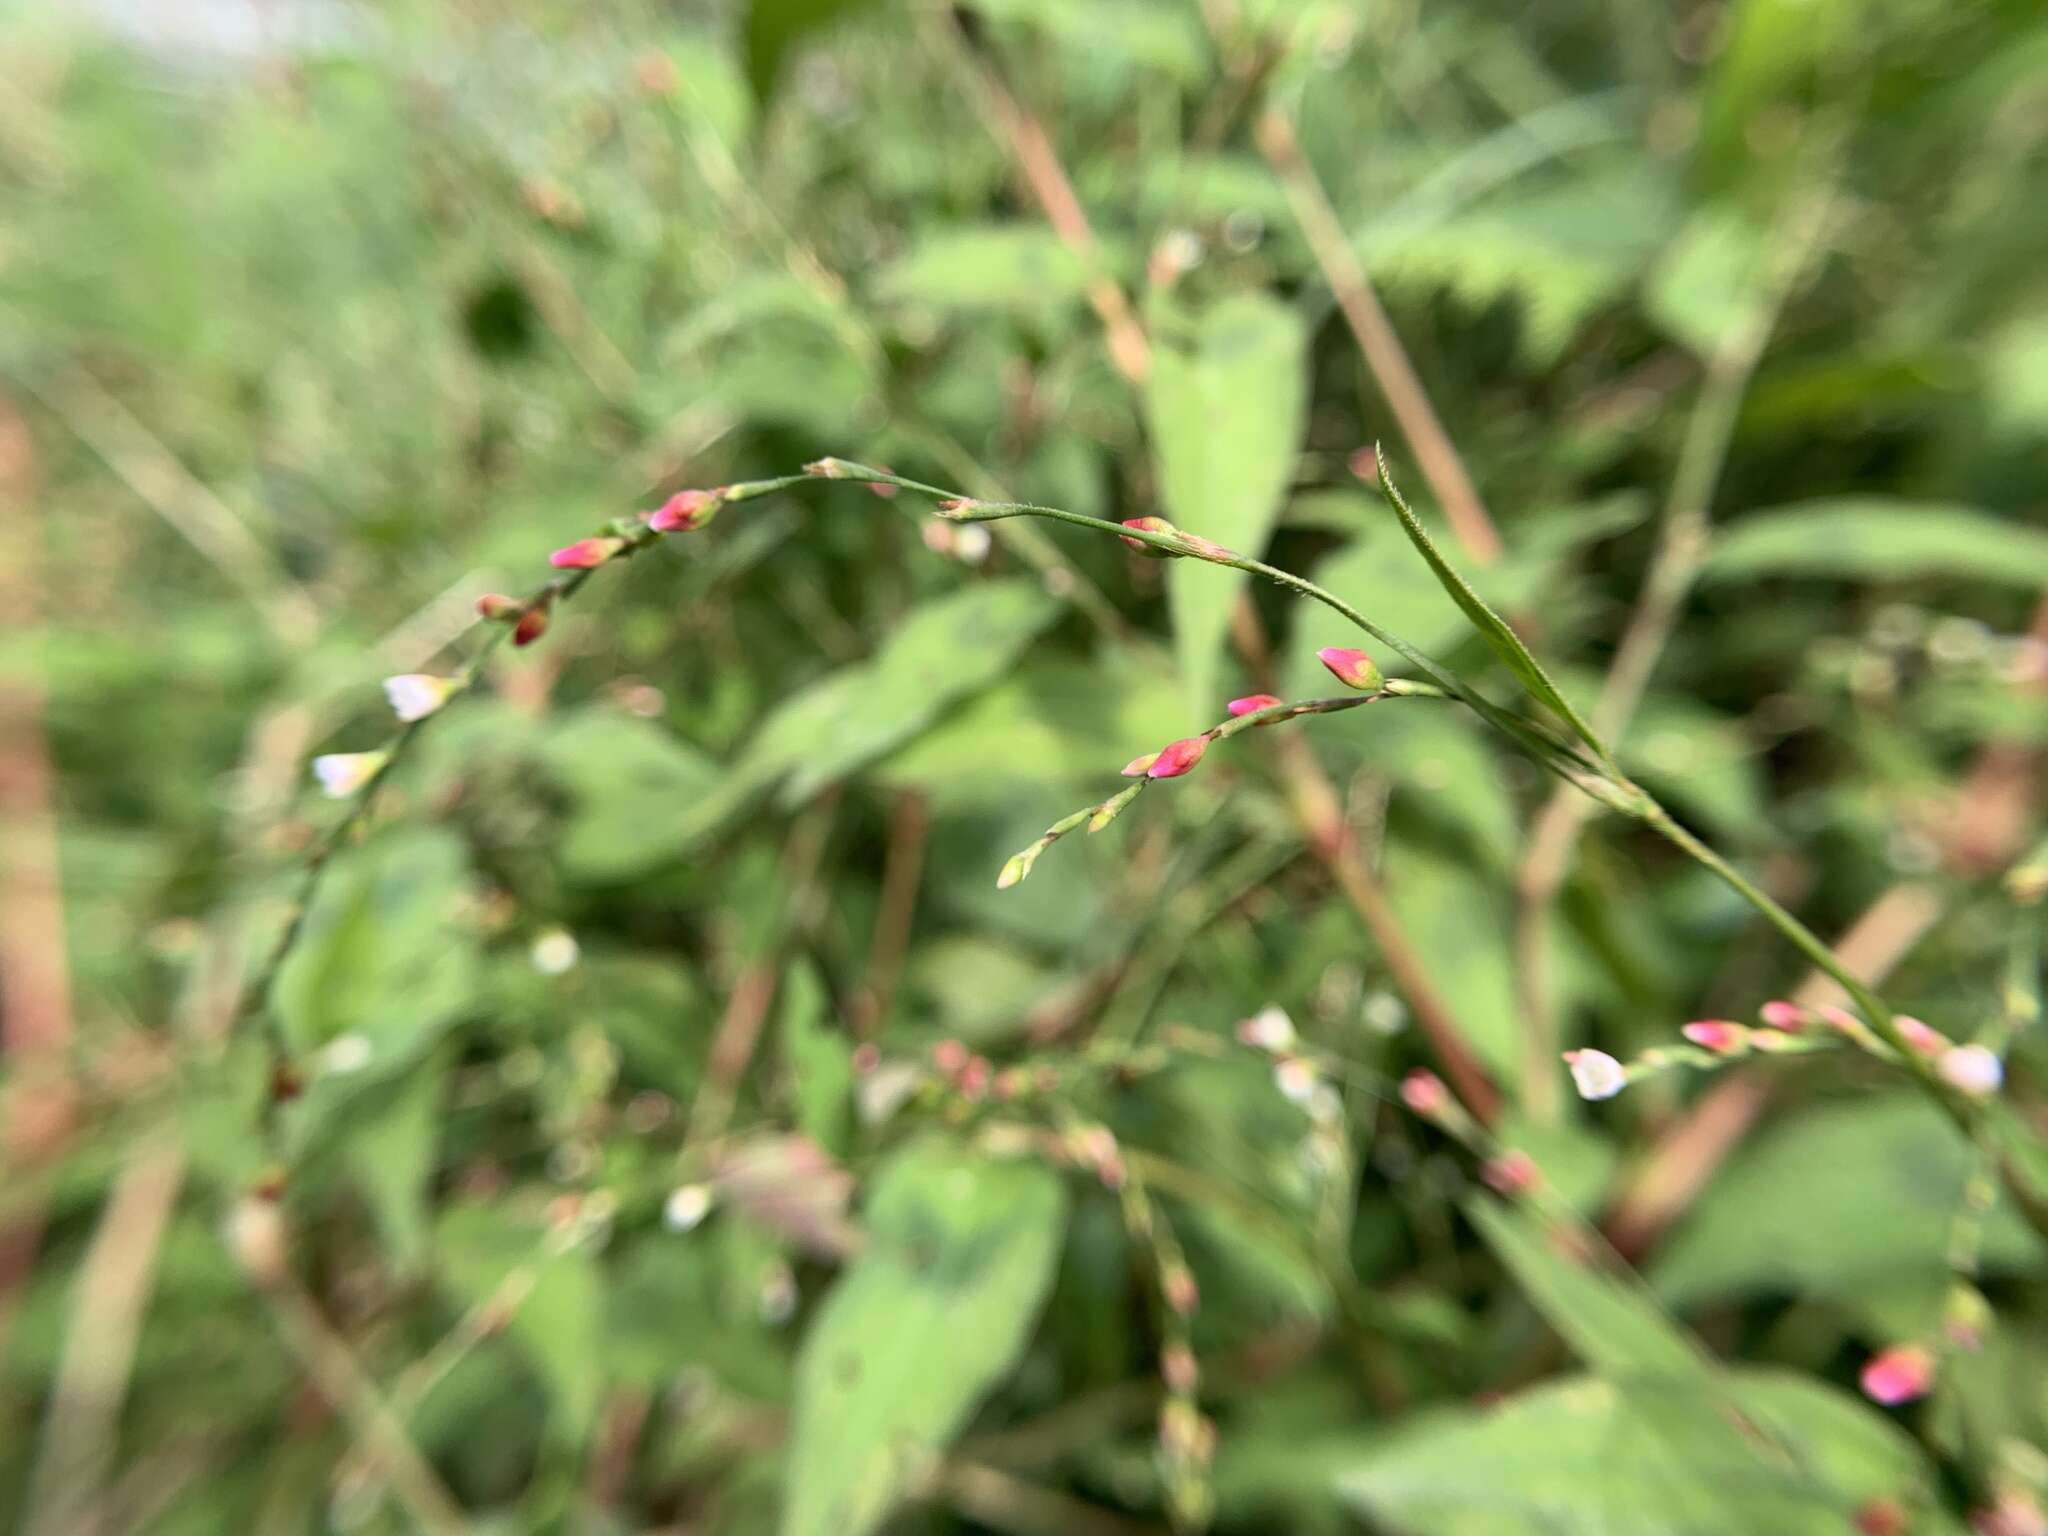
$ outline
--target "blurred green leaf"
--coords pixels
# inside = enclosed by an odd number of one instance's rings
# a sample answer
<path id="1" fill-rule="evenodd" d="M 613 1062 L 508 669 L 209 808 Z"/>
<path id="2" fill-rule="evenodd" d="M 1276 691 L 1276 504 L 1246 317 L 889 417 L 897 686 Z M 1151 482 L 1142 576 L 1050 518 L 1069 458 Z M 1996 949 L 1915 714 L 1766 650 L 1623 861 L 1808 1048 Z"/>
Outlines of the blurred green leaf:
<path id="1" fill-rule="evenodd" d="M 851 1124 L 853 1072 L 851 1040 L 831 1016 L 829 997 L 812 966 L 799 962 L 785 974 L 781 1003 L 781 1041 L 795 1102 L 796 1126 L 830 1153 L 844 1156 Z"/>
<path id="2" fill-rule="evenodd" d="M 1079 258 L 1047 227 L 1037 224 L 926 230 L 911 250 L 884 269 L 875 279 L 875 297 L 882 302 L 952 309 L 1012 308 L 1035 310 L 1079 300 L 1088 274 Z"/>
<path id="3" fill-rule="evenodd" d="M 393 1268 L 410 1273 L 425 1255 L 430 1224 L 428 1193 L 434 1167 L 451 1060 L 446 1050 L 432 1053 L 390 1081 L 370 1087 L 355 1096 L 342 1129 L 341 1156 L 362 1189 L 385 1242 Z"/>
<path id="4" fill-rule="evenodd" d="M 558 1235 L 498 1208 L 465 1203 L 446 1210 L 434 1234 L 434 1260 L 440 1277 L 466 1307 L 519 1298 L 510 1311 L 509 1335 L 549 1388 L 552 1432 L 572 1442 L 580 1441 L 593 1425 L 603 1388 L 605 1287 L 596 1263 L 584 1247 L 564 1249 Z"/>
<path id="5" fill-rule="evenodd" d="M 867 1536 L 906 1489 L 944 1451 L 994 1384 L 1011 1368 L 1029 1336 L 1050 1283 L 1064 1224 L 1066 1200 L 1059 1178 L 1038 1164 L 990 1160 L 928 1141 L 899 1151 L 876 1172 L 865 1212 L 870 1244 L 836 1284 L 809 1328 L 799 1352 L 781 1530 L 784 1536 Z"/>
<path id="6" fill-rule="evenodd" d="M 545 768 L 569 791 L 570 807 L 558 853 L 565 870 L 573 878 L 595 882 L 630 879 L 664 863 L 695 817 L 695 807 L 717 783 L 720 771 L 714 762 L 659 726 L 601 706 L 567 712 L 551 725 L 541 753 Z"/>
<path id="7" fill-rule="evenodd" d="M 713 790 L 695 800 L 681 818 L 672 851 L 716 830 L 756 800 L 773 792 L 780 808 L 795 809 L 831 783 L 861 769 L 931 727 L 951 705 L 980 693 L 1010 669 L 1026 645 L 1059 614 L 1059 603 L 1036 581 L 1013 579 L 968 585 L 916 608 L 894 628 L 874 658 L 836 670 L 785 699 L 768 716 Z"/>
<path id="8" fill-rule="evenodd" d="M 270 1002 L 293 1049 L 307 1053 L 344 1035 L 358 1036 L 370 1049 L 360 1068 L 387 1066 L 422 1050 L 472 1003 L 476 982 L 476 943 L 463 911 L 473 897 L 467 855 L 460 840 L 444 830 L 399 827 L 333 857 L 305 918 L 300 936 L 275 978 Z"/>
<path id="9" fill-rule="evenodd" d="M 748 78 L 758 99 L 765 101 L 772 95 L 790 52 L 817 31 L 863 8 L 868 0 L 749 0 L 745 13 L 744 40 Z"/>
<path id="10" fill-rule="evenodd" d="M 1525 1210 L 1510 1207 L 1486 1197 L 1475 1197 L 1464 1206 L 1467 1216 L 1551 1326 L 1586 1364 L 1603 1376 L 1620 1383 L 1657 1381 L 1707 1394 L 1716 1389 L 1705 1358 L 1679 1326 L 1666 1315 L 1640 1279 L 1609 1252 L 1568 1252 L 1562 1244 L 1579 1236 L 1572 1229 L 1548 1225 Z"/>
<path id="11" fill-rule="evenodd" d="M 1164 338 L 1155 351 L 1143 406 L 1168 519 L 1188 531 L 1254 558 L 1261 554 L 1291 479 L 1305 424 L 1307 393 L 1307 329 L 1293 308 L 1262 294 L 1238 294 L 1217 303 L 1200 315 L 1185 343 Z M 1167 568 L 1177 655 L 1194 721 L 1206 725 L 1218 716 L 1218 653 L 1228 626 L 1230 606 L 1247 580 L 1241 573 L 1183 558 Z"/>
<path id="12" fill-rule="evenodd" d="M 1494 1408 L 1453 1410 L 1405 1427 L 1338 1478 L 1343 1495 L 1360 1514 L 1415 1536 L 1556 1536 L 1562 1532 L 1605 1532 L 1629 1536 L 1719 1536 L 1735 1532 L 1770 1532 L 1774 1536 L 1842 1536 L 1867 1502 L 1884 1497 L 1908 1506 L 1927 1484 L 1927 1470 L 1912 1442 L 1879 1414 L 1826 1386 L 1785 1373 L 1749 1370 L 1730 1373 L 1727 1391 L 1749 1425 L 1741 1426 L 1715 1401 L 1657 1388 L 1630 1389 L 1587 1377 L 1531 1389 Z"/>
<path id="13" fill-rule="evenodd" d="M 1763 319 L 1759 286 L 1769 249 L 1762 232 L 1736 210 L 1715 207 L 1703 210 L 1689 221 L 1651 275 L 1645 295 L 1645 305 L 1653 320 L 1702 358 L 1711 357 L 1730 335 Z"/>
<path id="14" fill-rule="evenodd" d="M 1852 580 L 1901 581 L 1932 577 L 1954 577 L 2037 590 L 2048 582 L 2048 532 L 1968 507 L 1844 496 L 1753 513 L 1732 522 L 1714 543 L 1702 572 L 1703 581 L 1747 580 L 1765 576 L 1813 576 Z"/>
<path id="15" fill-rule="evenodd" d="M 1931 1311 L 1945 1282 L 1947 1235 L 1967 1177 L 1971 1151 L 1947 1117 L 1923 1098 L 1892 1096 L 1813 1108 L 1752 1141 L 1721 1171 L 1665 1245 L 1650 1275 L 1659 1295 L 1680 1307 L 1772 1291 L 1855 1303 L 1865 1288 L 1880 1280 L 1915 1280 Z M 1994 1272 L 2039 1266 L 2040 1246 L 2003 1199 L 1987 1219 L 1983 1261 Z"/>

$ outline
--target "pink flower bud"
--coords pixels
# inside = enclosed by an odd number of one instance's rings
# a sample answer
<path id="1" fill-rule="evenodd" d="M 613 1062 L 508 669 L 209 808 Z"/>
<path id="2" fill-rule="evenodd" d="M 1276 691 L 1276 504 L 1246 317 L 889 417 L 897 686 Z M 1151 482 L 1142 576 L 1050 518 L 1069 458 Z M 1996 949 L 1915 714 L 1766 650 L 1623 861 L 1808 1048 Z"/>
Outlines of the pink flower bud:
<path id="1" fill-rule="evenodd" d="M 1346 686 L 1360 691 L 1375 692 L 1382 688 L 1384 681 L 1381 671 L 1365 651 L 1353 648 L 1326 647 L 1317 652 L 1318 658 L 1335 677 Z"/>
<path id="2" fill-rule="evenodd" d="M 940 1073 L 949 1078 L 956 1078 L 966 1067 L 971 1056 L 966 1046 L 958 1039 L 948 1038 L 935 1043 L 931 1052 L 933 1064 Z"/>
<path id="3" fill-rule="evenodd" d="M 1176 741 L 1163 748 L 1146 771 L 1147 776 L 1155 780 L 1182 776 L 1190 771 L 1199 763 L 1208 745 L 1207 737 L 1197 736 Z"/>
<path id="4" fill-rule="evenodd" d="M 715 513 L 719 504 L 718 493 L 691 488 L 677 493 L 648 517 L 648 527 L 662 533 L 695 531 L 705 525 Z"/>
<path id="5" fill-rule="evenodd" d="M 1901 1405 L 1926 1395 L 1933 1385 L 1936 1362 L 1932 1352 L 1919 1344 L 1892 1346 L 1871 1359 L 1862 1370 L 1860 1377 L 1861 1390 L 1874 1402 L 1889 1407 Z"/>
<path id="6" fill-rule="evenodd" d="M 1716 1054 L 1731 1055 L 1740 1053 L 1749 1045 L 1750 1032 L 1744 1025 L 1728 1021 L 1710 1020 L 1693 1022 L 1682 1025 L 1681 1034 L 1690 1042 Z"/>
<path id="7" fill-rule="evenodd" d="M 881 1064 L 881 1053 L 879 1047 L 872 1041 L 860 1043 L 851 1054 L 851 1067 L 856 1075 L 865 1077 L 876 1071 Z"/>
<path id="8" fill-rule="evenodd" d="M 1909 1518 L 1903 1506 L 1893 1499 L 1880 1496 L 1866 1501 L 1855 1510 L 1854 1529 L 1858 1536 L 1906 1536 L 1910 1526 Z"/>
<path id="9" fill-rule="evenodd" d="M 1899 1014 L 1895 1019 L 1898 1030 L 1909 1046 L 1920 1053 L 1930 1057 L 1938 1057 L 1950 1049 L 1952 1042 L 1944 1035 L 1919 1019 Z"/>
<path id="10" fill-rule="evenodd" d="M 1527 1192 L 1540 1182 L 1541 1174 L 1533 1159 L 1526 1152 L 1513 1148 L 1487 1160 L 1480 1167 L 1481 1178 L 1496 1192 L 1511 1197 Z"/>
<path id="11" fill-rule="evenodd" d="M 504 623 L 515 622 L 526 610 L 525 604 L 515 598 L 499 593 L 488 593 L 477 598 L 475 606 L 477 614 L 486 621 Z"/>
<path id="12" fill-rule="evenodd" d="M 1170 1310 L 1182 1318 L 1192 1317 L 1199 1308 L 1199 1288 L 1195 1277 L 1185 1264 L 1177 1263 L 1168 1264 L 1161 1272 L 1160 1281 L 1162 1296 Z"/>
<path id="13" fill-rule="evenodd" d="M 1936 1070 L 1942 1079 L 1965 1094 L 1977 1098 L 1988 1098 L 1998 1093 L 2003 1083 L 2003 1067 L 1998 1055 L 1984 1045 L 1971 1043 L 1952 1047 L 1942 1052 L 1936 1060 Z"/>
<path id="14" fill-rule="evenodd" d="M 1627 1084 L 1626 1070 L 1616 1058 L 1600 1050 L 1583 1049 L 1562 1053 L 1578 1092 L 1583 1099 L 1593 1101 L 1608 1099 L 1620 1093 Z"/>
<path id="15" fill-rule="evenodd" d="M 1123 520 L 1122 526 L 1143 532 L 1179 537 L 1179 530 L 1167 520 L 1154 516 Z M 1143 540 L 1122 536 L 1122 542 L 1134 552 L 1145 558 L 1156 559 L 1179 558 L 1178 552 L 1161 548 Z"/>
<path id="16" fill-rule="evenodd" d="M 1228 713 L 1234 718 L 1281 706 L 1283 701 L 1277 697 L 1269 694 L 1256 694 L 1231 700 L 1227 706 Z"/>
<path id="17" fill-rule="evenodd" d="M 1824 1004 L 1812 1010 L 1812 1016 L 1839 1033 L 1854 1037 L 1864 1032 L 1864 1024 L 1854 1013 L 1838 1005 Z"/>
<path id="18" fill-rule="evenodd" d="M 550 618 L 548 604 L 536 603 L 521 614 L 514 628 L 513 635 L 514 646 L 522 648 L 531 645 L 545 634 L 549 626 Z"/>
<path id="19" fill-rule="evenodd" d="M 1759 1011 L 1759 1017 L 1764 1025 L 1789 1033 L 1797 1033 L 1803 1029 L 1809 1020 L 1807 1011 L 1796 1003 L 1785 1000 L 1772 1000 L 1763 1004 Z"/>
<path id="20" fill-rule="evenodd" d="M 971 1101 L 981 1101 L 988 1092 L 992 1071 L 991 1065 L 986 1058 L 976 1053 L 969 1057 L 960 1070 L 955 1084 L 963 1096 Z"/>
<path id="21" fill-rule="evenodd" d="M 590 537 L 556 550 L 550 555 L 550 564 L 559 569 L 594 569 L 602 565 L 624 547 L 624 540 L 616 537 Z"/>
<path id="22" fill-rule="evenodd" d="M 1168 1390 L 1178 1396 L 1185 1397 L 1192 1395 L 1199 1385 L 1199 1368 L 1193 1352 L 1183 1343 L 1175 1342 L 1168 1345 L 1162 1350 L 1160 1364 L 1162 1379 Z"/>
<path id="23" fill-rule="evenodd" d="M 1401 1100 L 1411 1112 L 1426 1119 L 1433 1119 L 1442 1114 L 1450 1102 L 1448 1091 L 1442 1080 L 1435 1073 L 1419 1068 L 1411 1071 L 1403 1078 L 1400 1087 Z"/>
<path id="24" fill-rule="evenodd" d="M 1150 770 L 1159 759 L 1162 754 L 1155 752 L 1132 759 L 1121 771 L 1122 776 L 1127 777 L 1139 778 L 1147 776 Z"/>

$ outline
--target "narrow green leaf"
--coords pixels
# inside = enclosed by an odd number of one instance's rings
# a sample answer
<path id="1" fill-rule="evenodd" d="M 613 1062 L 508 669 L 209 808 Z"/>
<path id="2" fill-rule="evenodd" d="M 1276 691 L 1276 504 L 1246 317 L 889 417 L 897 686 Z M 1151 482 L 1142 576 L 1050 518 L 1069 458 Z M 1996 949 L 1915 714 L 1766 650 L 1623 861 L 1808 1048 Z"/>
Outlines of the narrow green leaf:
<path id="1" fill-rule="evenodd" d="M 1899 581 L 1933 577 L 1954 577 L 2034 590 L 2048 583 L 2048 533 L 2017 520 L 1959 505 L 1913 503 L 1881 498 L 1847 496 L 1754 512 L 1733 523 L 1716 541 L 1701 574 L 1707 580 L 1741 580 L 1767 576 L 1807 576 L 1866 581 Z"/>
<path id="2" fill-rule="evenodd" d="M 1488 1198 L 1476 1198 L 1465 1207 L 1468 1218 L 1516 1279 L 1519 1287 L 1576 1354 L 1598 1373 L 1622 1381 L 1657 1379 L 1688 1382 L 1710 1390 L 1712 1378 L 1708 1363 L 1680 1327 L 1665 1314 L 1638 1277 L 1615 1261 L 1602 1266 L 1596 1258 L 1580 1258 L 1561 1253 L 1535 1218 Z"/>
<path id="3" fill-rule="evenodd" d="M 1530 696 L 1557 714 L 1587 746 L 1604 760 L 1607 756 L 1605 747 L 1504 620 L 1497 615 L 1446 560 L 1394 485 L 1383 452 L 1374 448 L 1380 486 L 1412 542 L 1442 586 Z"/>
<path id="4" fill-rule="evenodd" d="M 1049 1287 L 1065 1224 L 1065 1188 L 1041 1164 L 994 1161 L 931 1141 L 899 1151 L 876 1175 L 866 1214 L 870 1243 L 827 1297 L 799 1350 L 781 1536 L 866 1536 L 960 1432 L 976 1405 L 1013 1365 L 1030 1335 Z"/>

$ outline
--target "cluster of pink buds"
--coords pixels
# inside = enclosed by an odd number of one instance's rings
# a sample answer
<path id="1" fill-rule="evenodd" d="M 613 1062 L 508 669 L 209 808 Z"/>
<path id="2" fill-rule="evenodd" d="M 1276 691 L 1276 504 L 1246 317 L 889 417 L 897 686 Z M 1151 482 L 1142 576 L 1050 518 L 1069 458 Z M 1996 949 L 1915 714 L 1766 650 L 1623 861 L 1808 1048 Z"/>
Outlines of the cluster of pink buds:
<path id="1" fill-rule="evenodd" d="M 1066 1151 L 1075 1163 L 1093 1172 L 1104 1188 L 1114 1191 L 1122 1189 L 1127 1182 L 1128 1174 L 1116 1137 L 1108 1127 L 1097 1124 L 1076 1127 L 1066 1136 Z"/>
<path id="2" fill-rule="evenodd" d="M 948 1038 L 938 1042 L 932 1049 L 932 1064 L 939 1077 L 953 1087 L 968 1102 L 978 1102 L 988 1096 L 993 1070 L 987 1058 L 972 1052 L 960 1040 Z"/>
<path id="3" fill-rule="evenodd" d="M 529 601 L 523 601 L 498 593 L 485 594 L 477 600 L 476 611 L 486 621 L 512 625 L 512 644 L 522 648 L 530 645 L 547 633 L 553 596 L 551 589 Z"/>

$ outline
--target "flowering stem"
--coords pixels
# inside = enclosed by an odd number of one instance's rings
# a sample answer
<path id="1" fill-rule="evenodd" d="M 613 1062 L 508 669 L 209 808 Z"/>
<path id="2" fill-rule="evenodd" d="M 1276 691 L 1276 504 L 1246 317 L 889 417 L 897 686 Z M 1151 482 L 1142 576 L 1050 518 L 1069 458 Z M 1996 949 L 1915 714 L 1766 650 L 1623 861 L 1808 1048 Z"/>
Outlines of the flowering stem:
<path id="1" fill-rule="evenodd" d="M 941 500 L 941 515 L 956 521 L 989 521 L 1018 516 L 1044 517 L 1114 535 L 1131 544 L 1152 546 L 1171 556 L 1195 558 L 1255 575 L 1323 604 L 1415 666 L 1441 694 L 1466 704 L 1559 776 L 1614 809 L 1643 823 L 1717 876 L 1843 988 L 1906 1068 L 1961 1126 L 1970 1126 L 1971 1113 L 1900 1029 L 1888 1004 L 1844 966 L 1821 939 L 1720 855 L 1680 824 L 1654 797 L 1610 764 L 1594 763 L 1576 748 L 1525 719 L 1499 708 L 1403 640 L 1376 625 L 1346 601 L 1308 579 L 1179 531 L 1116 523 L 1063 509 L 1029 503 L 981 501 L 885 470 L 830 457 L 807 467 L 814 477 L 894 485 Z M 1246 715 L 1229 724 L 1259 723 L 1256 715 Z"/>
<path id="2" fill-rule="evenodd" d="M 241 1012 L 245 1015 L 263 1006 L 282 965 L 298 941 L 326 866 L 367 814 L 377 792 L 402 759 L 415 738 L 438 711 L 402 724 L 384 748 L 377 767 L 352 794 L 345 812 L 320 839 L 304 862 L 290 917 L 243 996 Z M 594 573 L 594 567 L 564 571 L 535 587 L 518 606 L 535 611 L 572 599 Z M 801 473 L 729 485 L 718 493 L 719 504 L 742 501 L 809 483 L 811 475 Z M 504 625 L 492 625 L 492 632 L 456 675 L 452 691 L 461 691 L 475 682 L 494 653 L 512 631 Z M 621 533 L 619 549 L 603 563 L 612 564 L 631 558 L 663 535 L 644 523 Z"/>

